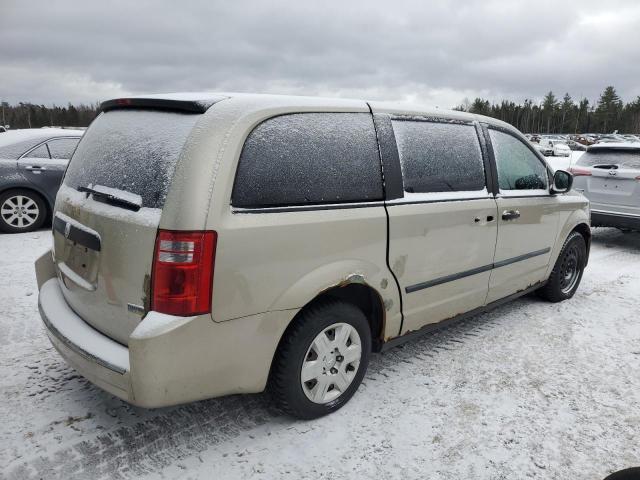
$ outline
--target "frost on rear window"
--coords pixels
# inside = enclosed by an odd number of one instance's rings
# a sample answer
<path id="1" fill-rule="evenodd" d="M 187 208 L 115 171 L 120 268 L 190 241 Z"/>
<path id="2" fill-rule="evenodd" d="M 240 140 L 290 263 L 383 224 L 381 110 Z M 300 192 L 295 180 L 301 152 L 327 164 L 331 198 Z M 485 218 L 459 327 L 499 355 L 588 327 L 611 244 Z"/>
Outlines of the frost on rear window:
<path id="1" fill-rule="evenodd" d="M 596 165 L 618 165 L 622 168 L 635 169 L 640 169 L 640 149 L 632 151 L 613 150 L 600 150 L 594 149 L 594 150 L 586 152 L 579 158 L 577 165 L 588 166 L 590 167 Z"/>
<path id="2" fill-rule="evenodd" d="M 118 189 L 141 196 L 144 207 L 162 208 L 177 161 L 188 135 L 200 115 L 148 110 L 113 110 L 99 116 L 93 123 L 79 144 L 69 165 L 64 183 L 75 189 L 92 184 Z"/>
<path id="3" fill-rule="evenodd" d="M 484 189 L 485 183 L 483 160 L 478 137 L 474 126 L 457 123 L 404 120 L 393 120 L 393 126 L 400 156 L 405 191 L 412 193 L 445 192 L 452 191 L 475 191 Z"/>
<path id="4" fill-rule="evenodd" d="M 233 193 L 233 205 L 237 207 L 259 207 L 369 201 L 382 199 L 382 187 L 381 170 L 376 138 L 371 115 L 364 113 L 303 113 L 283 115 L 267 120 L 256 127 L 247 138 L 240 157 Z"/>

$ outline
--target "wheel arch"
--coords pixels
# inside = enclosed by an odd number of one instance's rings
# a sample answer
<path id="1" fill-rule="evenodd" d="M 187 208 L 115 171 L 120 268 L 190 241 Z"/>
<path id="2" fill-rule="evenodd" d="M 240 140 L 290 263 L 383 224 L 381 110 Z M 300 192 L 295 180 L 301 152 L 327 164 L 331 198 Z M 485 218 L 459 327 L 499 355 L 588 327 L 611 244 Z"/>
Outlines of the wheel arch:
<path id="1" fill-rule="evenodd" d="M 586 252 L 585 267 L 588 263 L 589 255 L 590 254 L 591 240 L 592 235 L 590 226 L 586 223 L 580 223 L 572 229 L 570 233 L 574 232 L 578 232 L 583 236 L 586 246 Z"/>
<path id="2" fill-rule="evenodd" d="M 301 307 L 288 323 L 281 335 L 274 353 L 274 359 L 277 354 L 284 339 L 300 317 L 308 309 L 320 303 L 331 300 L 340 300 L 351 304 L 361 310 L 367 319 L 370 327 L 372 340 L 372 351 L 379 352 L 384 341 L 385 324 L 386 320 L 385 307 L 382 297 L 378 291 L 363 280 L 360 275 L 353 275 L 345 280 L 337 282 L 321 291 L 311 298 Z"/>
<path id="3" fill-rule="evenodd" d="M 591 233 L 588 213 L 585 209 L 579 208 L 574 210 L 560 223 L 558 232 L 552 249 L 552 253 L 545 277 L 545 279 L 548 279 L 552 271 L 565 242 L 569 235 L 575 231 L 581 234 L 585 240 L 587 248 L 587 262 L 590 249 L 591 241 Z"/>

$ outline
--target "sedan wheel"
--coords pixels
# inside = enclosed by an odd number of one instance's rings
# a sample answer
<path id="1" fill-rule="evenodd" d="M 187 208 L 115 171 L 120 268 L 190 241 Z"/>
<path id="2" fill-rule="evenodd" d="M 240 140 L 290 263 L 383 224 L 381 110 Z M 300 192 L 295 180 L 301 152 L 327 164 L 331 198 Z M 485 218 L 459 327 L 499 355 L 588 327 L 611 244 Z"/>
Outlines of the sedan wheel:
<path id="1" fill-rule="evenodd" d="M 35 201 L 28 197 L 21 195 L 16 195 L 6 199 L 0 208 L 0 213 L 2 216 L 4 222 L 14 227 L 21 228 L 28 228 L 36 222 L 40 214 L 40 210 Z"/>
<path id="2" fill-rule="evenodd" d="M 36 195 L 28 191 L 11 191 L 0 195 L 0 231 L 12 233 L 28 232 L 41 227 L 44 222 L 45 212 L 45 207 L 43 201 Z"/>

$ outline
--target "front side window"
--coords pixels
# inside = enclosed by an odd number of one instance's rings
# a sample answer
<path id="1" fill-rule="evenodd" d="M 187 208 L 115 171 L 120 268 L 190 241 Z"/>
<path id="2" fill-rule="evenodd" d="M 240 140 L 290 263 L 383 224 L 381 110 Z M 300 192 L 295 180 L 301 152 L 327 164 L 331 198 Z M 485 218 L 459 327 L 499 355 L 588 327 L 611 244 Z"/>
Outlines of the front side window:
<path id="1" fill-rule="evenodd" d="M 271 118 L 258 125 L 247 137 L 240 156 L 232 196 L 233 207 L 252 208 L 370 201 L 383 199 L 381 171 L 377 142 L 371 115 L 366 113 L 294 113 Z"/>
<path id="2" fill-rule="evenodd" d="M 540 160 L 524 143 L 512 135 L 489 128 L 490 137 L 494 152 L 498 175 L 498 183 L 501 191 L 522 190 L 546 190 L 548 186 L 548 177 L 546 168 Z"/>
<path id="3" fill-rule="evenodd" d="M 424 121 L 402 120 L 393 120 L 393 127 L 398 147 L 405 191 L 409 193 L 421 193 L 463 191 L 478 191 L 485 189 L 485 177 L 481 149 L 474 125 Z"/>
<path id="4" fill-rule="evenodd" d="M 54 139 L 49 141 L 48 144 L 51 155 L 52 158 L 57 159 L 69 160 L 71 157 L 80 139 L 72 138 L 61 138 L 59 139 Z"/>

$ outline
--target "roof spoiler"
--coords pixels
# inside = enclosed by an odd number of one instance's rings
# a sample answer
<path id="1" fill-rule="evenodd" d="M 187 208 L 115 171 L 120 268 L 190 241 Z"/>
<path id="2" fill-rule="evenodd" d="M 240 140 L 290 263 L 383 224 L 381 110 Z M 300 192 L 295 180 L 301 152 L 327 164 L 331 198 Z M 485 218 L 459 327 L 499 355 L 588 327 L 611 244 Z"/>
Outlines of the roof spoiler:
<path id="1" fill-rule="evenodd" d="M 119 98 L 106 101 L 100 104 L 100 111 L 105 112 L 111 110 L 132 108 L 165 110 L 201 114 L 205 112 L 214 104 L 227 97 L 219 96 L 198 100 L 192 100 L 148 97 L 146 98 L 133 97 L 127 98 Z"/>

